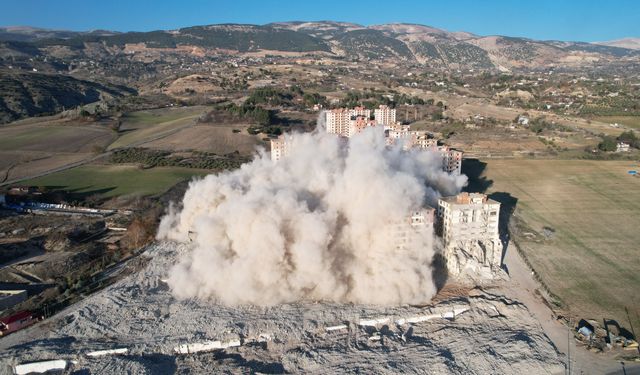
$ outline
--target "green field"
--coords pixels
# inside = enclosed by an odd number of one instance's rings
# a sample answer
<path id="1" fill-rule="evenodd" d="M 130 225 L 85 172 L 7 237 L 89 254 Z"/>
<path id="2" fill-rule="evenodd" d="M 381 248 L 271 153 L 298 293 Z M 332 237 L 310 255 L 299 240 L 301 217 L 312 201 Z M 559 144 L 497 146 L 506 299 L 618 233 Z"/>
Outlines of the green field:
<path id="1" fill-rule="evenodd" d="M 141 142 L 160 138 L 194 123 L 200 115 L 206 112 L 210 108 L 203 106 L 194 106 L 196 107 L 172 108 L 167 108 L 134 112 L 128 114 L 124 117 L 120 130 L 120 137 L 108 147 L 112 149 L 135 145 Z"/>
<path id="2" fill-rule="evenodd" d="M 617 123 L 632 128 L 636 129 L 640 129 L 640 116 L 600 116 L 600 117 L 593 118 L 598 121 L 610 124 Z"/>
<path id="3" fill-rule="evenodd" d="M 81 150 L 89 151 L 93 145 L 104 146 L 113 139 L 113 133 L 107 129 L 97 127 L 87 126 L 53 125 L 36 125 L 14 126 L 8 126 L 0 128 L 0 150 L 5 151 L 18 151 L 22 152 L 35 151 L 58 152 L 77 152 Z"/>
<path id="4" fill-rule="evenodd" d="M 135 166 L 123 165 L 125 166 L 87 165 L 22 182 L 21 184 L 33 186 L 44 186 L 67 190 L 77 194 L 90 195 L 97 194 L 104 198 L 127 195 L 140 195 L 145 196 L 163 193 L 178 182 L 197 176 L 207 175 L 207 171 L 177 167 L 160 167 L 149 169 L 141 169 Z"/>
<path id="5" fill-rule="evenodd" d="M 603 317 L 615 319 L 623 326 L 629 328 L 625 307 L 629 309 L 635 330 L 640 329 L 640 252 L 640 178 L 628 174 L 628 170 L 640 170 L 639 162 L 618 161 L 541 160 L 488 160 L 483 176 L 493 182 L 487 193 L 507 192 L 517 199 L 516 214 L 519 220 L 518 231 L 514 234 L 520 246 L 545 284 L 560 298 L 563 305 L 575 318 L 591 318 L 601 321 Z M 543 235 L 546 226 L 547 236 Z"/>

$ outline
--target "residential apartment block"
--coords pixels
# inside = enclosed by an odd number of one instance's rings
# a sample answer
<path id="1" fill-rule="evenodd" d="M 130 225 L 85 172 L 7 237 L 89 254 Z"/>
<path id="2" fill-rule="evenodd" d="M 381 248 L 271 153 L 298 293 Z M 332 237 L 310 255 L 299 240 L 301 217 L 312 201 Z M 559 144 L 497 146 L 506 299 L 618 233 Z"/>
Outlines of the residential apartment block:
<path id="1" fill-rule="evenodd" d="M 478 193 L 461 193 L 456 196 L 439 198 L 437 215 L 439 226 L 445 247 L 444 254 L 449 272 L 454 276 L 462 273 L 467 265 L 472 264 L 472 268 L 484 268 L 495 270 L 501 266 L 502 246 L 499 235 L 499 219 L 500 203 L 490 199 L 486 195 Z"/>

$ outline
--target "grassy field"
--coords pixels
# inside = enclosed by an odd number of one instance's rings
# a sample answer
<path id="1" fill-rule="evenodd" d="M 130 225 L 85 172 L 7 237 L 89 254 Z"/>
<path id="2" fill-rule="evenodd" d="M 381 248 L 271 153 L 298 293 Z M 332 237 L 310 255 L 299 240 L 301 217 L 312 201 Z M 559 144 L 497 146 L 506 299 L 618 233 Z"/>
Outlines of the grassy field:
<path id="1" fill-rule="evenodd" d="M 592 318 L 600 321 L 604 318 L 616 319 L 622 326 L 629 328 L 625 306 L 629 309 L 634 328 L 640 330 L 640 253 L 640 178 L 629 175 L 628 170 L 640 170 L 640 163 L 625 161 L 533 160 L 489 160 L 483 176 L 493 182 L 487 193 L 509 192 L 516 200 L 516 215 L 524 222 L 516 236 L 520 246 L 545 284 L 560 298 L 564 306 L 577 318 Z M 542 235 L 546 226 L 548 236 Z"/>
<path id="2" fill-rule="evenodd" d="M 596 117 L 595 120 L 609 124 L 616 123 L 624 125 L 628 127 L 636 129 L 640 129 L 640 116 L 603 116 L 599 117 Z"/>
<path id="3" fill-rule="evenodd" d="M 89 195 L 97 194 L 105 198 L 132 194 L 145 196 L 159 194 L 164 192 L 177 183 L 186 179 L 207 174 L 206 171 L 194 169 L 175 167 L 160 167 L 143 170 L 135 166 L 125 165 L 114 166 L 94 165 L 87 165 L 52 174 L 47 176 L 25 181 L 21 184 L 33 186 L 45 186 L 68 190 L 74 193 Z"/>
<path id="4" fill-rule="evenodd" d="M 43 124 L 41 125 L 9 126 L 0 128 L 0 150 L 5 151 L 19 151 L 23 152 L 34 151 L 57 152 L 91 152 L 93 146 L 105 146 L 115 135 L 108 129 L 88 125 L 84 126 L 50 125 Z"/>
<path id="5" fill-rule="evenodd" d="M 128 114 L 123 118 L 123 122 L 120 128 L 120 137 L 108 147 L 112 149 L 134 145 L 146 140 L 150 140 L 162 137 L 194 123 L 199 116 L 208 110 L 208 107 L 202 106 L 194 106 L 196 107 L 173 108 L 167 108 L 134 112 Z"/>
<path id="6" fill-rule="evenodd" d="M 116 136 L 114 132 L 105 127 L 88 124 L 68 124 L 64 125 L 42 121 L 32 124 L 11 125 L 0 127 L 0 181 L 16 179 L 36 175 L 51 169 L 92 157 L 97 151 L 101 150 L 114 140 Z"/>
<path id="7" fill-rule="evenodd" d="M 221 154 L 231 153 L 237 151 L 244 155 L 250 155 L 255 152 L 256 147 L 260 142 L 260 135 L 253 135 L 247 134 L 247 125 L 196 125 L 198 126 L 188 127 L 166 137 L 152 142 L 146 143 L 144 147 L 166 150 L 180 151 L 181 150 L 194 150 L 210 152 Z M 234 130 L 241 130 L 235 134 Z"/>

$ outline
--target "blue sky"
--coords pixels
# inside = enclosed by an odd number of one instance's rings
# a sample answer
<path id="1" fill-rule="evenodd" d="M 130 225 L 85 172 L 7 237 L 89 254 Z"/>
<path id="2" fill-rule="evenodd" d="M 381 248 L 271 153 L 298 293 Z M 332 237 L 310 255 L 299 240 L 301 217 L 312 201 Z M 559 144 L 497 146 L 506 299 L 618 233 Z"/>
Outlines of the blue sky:
<path id="1" fill-rule="evenodd" d="M 332 20 L 353 22 L 366 25 L 395 22 L 419 23 L 454 31 L 467 31 L 482 35 L 499 35 L 518 36 L 540 39 L 595 41 L 618 39 L 624 37 L 640 37 L 640 0 L 542 0 L 536 1 L 514 0 L 458 0 L 416 0 L 370 1 L 325 0 L 314 2 L 307 0 L 208 0 L 25 0 L 0 0 L 0 26 L 26 25 L 48 28 L 75 30 L 105 29 L 123 31 L 143 31 L 218 23 L 245 23 L 262 24 L 277 21 L 300 20 Z"/>

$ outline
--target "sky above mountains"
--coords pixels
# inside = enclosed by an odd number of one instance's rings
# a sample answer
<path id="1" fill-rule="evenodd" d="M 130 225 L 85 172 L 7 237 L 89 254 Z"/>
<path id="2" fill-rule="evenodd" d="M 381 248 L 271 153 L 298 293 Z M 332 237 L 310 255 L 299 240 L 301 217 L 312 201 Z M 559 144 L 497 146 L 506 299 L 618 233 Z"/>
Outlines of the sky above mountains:
<path id="1" fill-rule="evenodd" d="M 601 41 L 640 36 L 640 0 L 610 0 L 605 2 L 593 0 L 540 0 L 536 1 L 502 0 L 460 0 L 456 1 L 408 0 L 383 1 L 379 0 L 322 0 L 317 2 L 296 0 L 112 0 L 4 0 L 0 3 L 0 26 L 27 26 L 78 31 L 100 29 L 123 31 L 144 31 L 220 23 L 240 23 L 263 24 L 272 22 L 300 20 L 305 21 L 328 20 L 351 22 L 366 25 L 397 22 L 423 24 L 451 31 L 466 31 L 481 35 L 506 35 L 544 40 Z"/>

